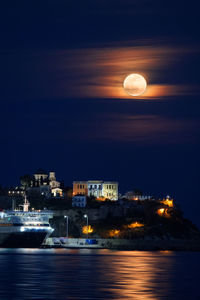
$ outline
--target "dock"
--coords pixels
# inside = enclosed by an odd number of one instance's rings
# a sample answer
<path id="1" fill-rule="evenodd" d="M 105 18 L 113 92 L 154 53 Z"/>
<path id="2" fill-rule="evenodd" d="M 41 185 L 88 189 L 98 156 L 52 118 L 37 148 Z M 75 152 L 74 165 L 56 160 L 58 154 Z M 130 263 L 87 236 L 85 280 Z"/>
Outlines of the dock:
<path id="1" fill-rule="evenodd" d="M 42 248 L 58 248 L 81 249 L 102 249 L 125 250 L 131 250 L 152 251 L 156 250 L 161 251 L 169 250 L 174 251 L 200 251 L 200 240 L 172 239 L 147 238 L 143 239 L 117 239 L 87 238 L 74 238 L 58 237 L 53 238 L 49 238 L 42 244 Z"/>

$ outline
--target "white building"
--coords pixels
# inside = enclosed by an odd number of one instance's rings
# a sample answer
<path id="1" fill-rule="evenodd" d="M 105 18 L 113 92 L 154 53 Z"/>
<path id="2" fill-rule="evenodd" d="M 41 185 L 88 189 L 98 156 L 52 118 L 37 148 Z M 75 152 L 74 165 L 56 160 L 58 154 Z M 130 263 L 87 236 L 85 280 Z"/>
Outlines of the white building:
<path id="1" fill-rule="evenodd" d="M 56 188 L 52 188 L 51 191 L 52 196 L 56 198 L 60 198 L 63 197 L 63 190 L 61 188 L 55 187 Z"/>
<path id="2" fill-rule="evenodd" d="M 43 183 L 47 183 L 46 182 L 48 179 L 48 173 L 42 169 L 38 169 L 34 174 L 33 176 L 34 176 L 35 183 L 36 181 L 38 184 L 39 185 Z"/>
<path id="3" fill-rule="evenodd" d="M 72 207 L 85 207 L 87 203 L 86 196 L 84 195 L 75 195 L 77 196 L 73 196 L 72 199 Z"/>
<path id="4" fill-rule="evenodd" d="M 32 181 L 31 188 L 28 189 L 31 190 L 39 190 L 40 194 L 44 195 L 45 197 L 49 198 L 52 196 L 57 198 L 61 198 L 63 195 L 63 191 L 60 187 L 60 181 L 59 183 L 56 179 L 55 172 L 49 172 L 49 174 L 45 171 L 41 169 L 39 169 L 33 174 L 34 180 Z"/>
<path id="5" fill-rule="evenodd" d="M 50 172 L 49 175 L 49 183 L 52 189 L 56 188 L 60 188 L 60 182 L 56 181 L 56 179 L 55 172 Z"/>
<path id="6" fill-rule="evenodd" d="M 87 181 L 74 181 L 73 184 L 73 196 L 81 194 L 87 196 L 93 196 L 97 198 L 104 198 L 109 199 L 114 201 L 118 200 L 118 182 L 107 181 L 95 180 L 91 180 Z"/>
<path id="7" fill-rule="evenodd" d="M 139 201 L 137 200 L 141 201 L 150 200 L 152 199 L 152 196 L 148 195 L 139 195 L 134 193 L 136 192 L 132 191 L 128 191 L 128 193 L 127 191 L 123 197 L 122 195 L 122 198 L 126 198 L 124 199 Z"/>

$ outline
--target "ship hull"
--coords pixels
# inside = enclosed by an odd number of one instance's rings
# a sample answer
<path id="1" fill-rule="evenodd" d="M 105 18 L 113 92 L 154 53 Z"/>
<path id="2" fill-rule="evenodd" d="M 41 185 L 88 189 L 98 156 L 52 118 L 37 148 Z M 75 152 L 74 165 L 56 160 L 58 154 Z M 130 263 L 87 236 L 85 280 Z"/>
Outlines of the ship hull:
<path id="1" fill-rule="evenodd" d="M 44 231 L 42 232 L 22 232 L 4 233 L 0 232 L 0 247 L 3 248 L 39 248 L 48 234 L 46 234 L 48 233 Z"/>
<path id="2" fill-rule="evenodd" d="M 41 246 L 45 239 L 49 237 L 53 231 L 49 223 L 49 219 L 53 217 L 52 213 L 48 211 L 42 211 L 38 212 L 32 211 L 19 211 L 10 211 L 0 212 L 0 248 L 37 248 Z"/>

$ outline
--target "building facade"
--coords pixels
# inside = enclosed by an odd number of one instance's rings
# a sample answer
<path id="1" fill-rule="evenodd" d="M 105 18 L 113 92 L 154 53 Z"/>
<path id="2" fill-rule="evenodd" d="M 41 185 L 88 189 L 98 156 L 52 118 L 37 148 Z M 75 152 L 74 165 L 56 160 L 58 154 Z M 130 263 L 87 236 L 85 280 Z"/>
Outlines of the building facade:
<path id="1" fill-rule="evenodd" d="M 39 190 L 41 194 L 48 198 L 49 198 L 52 196 L 57 198 L 61 198 L 63 196 L 63 192 L 61 188 L 60 187 L 60 181 L 59 183 L 56 179 L 55 172 L 49 172 L 49 175 L 46 171 L 39 169 L 33 174 L 34 179 L 32 183 L 32 188 L 38 187 Z"/>
<path id="2" fill-rule="evenodd" d="M 72 207 L 85 207 L 87 203 L 87 200 L 85 195 L 75 195 L 77 196 L 73 196 L 72 201 Z"/>
<path id="3" fill-rule="evenodd" d="M 126 198 L 125 199 L 138 201 L 138 200 L 140 201 L 151 200 L 153 197 L 149 195 L 139 195 L 137 194 L 133 191 L 129 191 L 125 193 L 126 194 L 122 196 L 122 198 Z"/>
<path id="4" fill-rule="evenodd" d="M 118 183 L 116 182 L 111 182 L 107 181 L 109 182 L 103 182 L 102 192 L 102 196 L 105 198 L 107 198 L 111 200 L 118 200 Z"/>
<path id="5" fill-rule="evenodd" d="M 100 199 L 101 198 L 109 199 L 114 201 L 118 200 L 118 182 L 105 181 L 97 180 L 91 180 L 87 181 L 74 181 L 73 184 L 73 196 L 78 195 L 93 196 Z"/>
<path id="6" fill-rule="evenodd" d="M 74 181 L 73 184 L 73 196 L 78 195 L 88 195 L 88 188 L 87 181 Z"/>
<path id="7" fill-rule="evenodd" d="M 29 187 L 27 187 L 27 191 L 28 193 L 32 193 L 36 192 L 40 194 L 45 196 L 47 198 L 55 197 L 58 198 L 62 198 L 63 196 L 63 191 L 60 187 L 60 181 L 59 183 L 56 179 L 55 172 L 49 172 L 49 175 L 45 170 L 41 169 L 39 169 L 33 174 L 33 178 Z"/>

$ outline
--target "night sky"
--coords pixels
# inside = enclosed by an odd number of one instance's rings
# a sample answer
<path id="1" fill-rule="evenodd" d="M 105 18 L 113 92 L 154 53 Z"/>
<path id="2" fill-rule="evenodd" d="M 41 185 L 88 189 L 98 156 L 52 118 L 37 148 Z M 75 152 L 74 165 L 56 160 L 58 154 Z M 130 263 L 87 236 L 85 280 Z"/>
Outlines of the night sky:
<path id="1" fill-rule="evenodd" d="M 181 205 L 186 216 L 199 226 L 200 194 L 199 184 L 200 162 L 199 155 L 200 151 L 200 79 L 199 8 L 193 1 L 101 0 L 72 1 L 62 0 L 30 1 L 5 1 L 0 10 L 0 30 L 1 44 L 0 67 L 0 88 L 1 170 L 0 183 L 5 186 L 18 184 L 20 176 L 26 173 L 32 173 L 39 168 L 55 171 L 58 179 L 64 179 L 66 185 L 72 185 L 72 180 L 102 179 L 119 181 L 120 193 L 137 187 L 147 194 L 164 197 L 169 194 Z M 122 87 L 124 78 L 131 73 L 140 73 L 148 80 L 148 90 L 140 97 L 135 98 L 127 96 Z"/>

